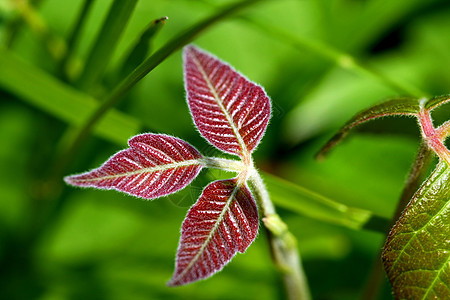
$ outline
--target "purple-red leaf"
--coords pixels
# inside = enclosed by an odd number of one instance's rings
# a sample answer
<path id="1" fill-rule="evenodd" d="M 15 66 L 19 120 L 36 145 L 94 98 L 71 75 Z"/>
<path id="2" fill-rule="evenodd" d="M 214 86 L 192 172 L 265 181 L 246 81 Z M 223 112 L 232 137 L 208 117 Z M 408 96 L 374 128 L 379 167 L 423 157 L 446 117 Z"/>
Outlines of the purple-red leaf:
<path id="1" fill-rule="evenodd" d="M 128 142 L 130 148 L 119 152 L 113 156 L 102 166 L 87 173 L 65 177 L 65 181 L 70 184 L 83 187 L 94 187 L 102 189 L 113 189 L 147 199 L 152 199 L 173 193 L 187 186 L 198 174 L 202 168 L 202 156 L 193 146 L 178 138 L 160 134 L 143 134 L 131 138 Z"/>
<path id="2" fill-rule="evenodd" d="M 190 209 L 182 225 L 182 233 L 177 253 L 175 273 L 168 285 L 174 286 L 186 284 L 197 280 L 209 277 L 224 267 L 238 251 L 243 253 L 256 237 L 258 229 L 258 216 L 256 204 L 248 188 L 244 183 L 238 184 L 236 179 L 215 181 L 206 187 L 196 204 Z"/>
<path id="3" fill-rule="evenodd" d="M 242 157 L 246 157 L 256 148 L 266 129 L 270 116 L 271 107 L 269 99 L 262 87 L 250 81 L 227 64 L 193 46 L 186 46 L 184 50 L 184 75 L 188 104 L 195 123 L 200 132 L 208 141 L 221 150 Z"/>

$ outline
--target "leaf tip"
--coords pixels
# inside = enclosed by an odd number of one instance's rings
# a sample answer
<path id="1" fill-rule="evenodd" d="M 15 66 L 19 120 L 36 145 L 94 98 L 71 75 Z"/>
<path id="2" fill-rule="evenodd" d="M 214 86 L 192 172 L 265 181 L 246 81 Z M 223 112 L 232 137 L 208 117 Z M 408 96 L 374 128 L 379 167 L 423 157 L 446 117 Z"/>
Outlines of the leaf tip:
<path id="1" fill-rule="evenodd" d="M 84 186 L 83 183 L 82 178 L 79 178 L 85 174 L 76 174 L 74 175 L 69 175 L 64 177 L 63 179 L 66 184 L 73 186 L 83 187 Z"/>
<path id="2" fill-rule="evenodd" d="M 166 286 L 171 287 L 176 287 L 182 285 L 179 282 L 175 281 L 176 280 L 172 277 L 166 284 Z"/>
<path id="3" fill-rule="evenodd" d="M 255 239 L 258 232 L 259 223 L 256 202 L 246 184 L 238 183 L 236 179 L 220 180 L 210 183 L 203 191 L 197 202 L 192 206 L 183 222 L 181 236 L 176 257 L 175 269 L 172 279 L 166 284 L 170 286 L 179 286 L 205 279 L 222 270 L 238 252 L 243 253 Z"/>
<path id="4" fill-rule="evenodd" d="M 64 182 L 69 185 L 75 185 L 74 182 L 73 178 L 75 177 L 73 175 L 69 175 L 64 177 L 63 178 Z"/>
<path id="5" fill-rule="evenodd" d="M 205 277 L 201 277 L 193 279 L 187 279 L 181 276 L 179 275 L 181 274 L 174 273 L 172 277 L 166 284 L 167 287 L 178 287 L 193 283 L 199 281 L 204 280 L 215 274 L 217 271 Z"/>
<path id="6" fill-rule="evenodd" d="M 170 18 L 167 16 L 163 16 L 165 17 L 162 17 L 153 21 L 154 24 L 157 24 L 162 23 L 163 26 L 165 24 L 165 20 L 166 21 Z"/>
<path id="7" fill-rule="evenodd" d="M 191 44 L 184 47 L 183 53 L 184 79 L 188 105 L 195 125 L 203 137 L 210 143 L 219 149 L 230 154 L 245 157 L 255 150 L 266 130 L 271 114 L 271 103 L 263 87 L 251 81 L 227 63 L 207 52 Z"/>
<path id="8" fill-rule="evenodd" d="M 195 179 L 203 167 L 201 154 L 193 146 L 181 139 L 161 134 L 143 134 L 132 137 L 128 142 L 130 147 L 117 153 L 111 157 L 100 167 L 85 173 L 65 177 L 64 180 L 71 185 L 83 187 L 91 187 L 99 189 L 112 189 L 145 199 L 154 199 L 174 193 L 184 188 Z"/>
<path id="9" fill-rule="evenodd" d="M 189 44 L 183 47 L 183 57 L 186 62 L 186 55 L 191 54 L 194 52 L 196 52 L 200 50 L 193 44 Z"/>
<path id="10" fill-rule="evenodd" d="M 315 159 L 319 161 L 323 161 L 331 150 L 332 149 L 338 144 L 340 143 L 343 138 L 347 135 L 347 133 L 342 131 L 342 130 L 337 133 L 330 139 L 328 141 L 315 155 Z"/>

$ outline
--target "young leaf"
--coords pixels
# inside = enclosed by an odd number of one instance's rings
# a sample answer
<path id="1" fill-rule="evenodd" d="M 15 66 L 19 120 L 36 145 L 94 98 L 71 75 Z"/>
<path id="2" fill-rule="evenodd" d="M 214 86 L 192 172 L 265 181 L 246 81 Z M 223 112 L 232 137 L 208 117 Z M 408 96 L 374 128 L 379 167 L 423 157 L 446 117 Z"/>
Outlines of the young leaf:
<path id="1" fill-rule="evenodd" d="M 440 96 L 437 96 L 430 99 L 429 99 L 425 105 L 425 109 L 430 110 L 430 111 L 437 107 L 449 102 L 450 102 L 450 95 L 444 95 Z"/>
<path id="2" fill-rule="evenodd" d="M 258 214 L 256 204 L 246 184 L 239 184 L 236 179 L 230 179 L 213 182 L 206 187 L 196 204 L 190 209 L 182 225 L 182 233 L 177 253 L 175 272 L 168 285 L 173 286 L 186 284 L 197 280 L 206 278 L 221 270 L 234 256 L 238 251 L 243 253 L 256 237 L 258 229 Z"/>
<path id="3" fill-rule="evenodd" d="M 330 149 L 337 145 L 348 133 L 353 127 L 373 119 L 394 115 L 412 116 L 416 116 L 420 110 L 419 99 L 406 97 L 404 98 L 398 98 L 389 100 L 373 106 L 359 113 L 355 116 L 342 127 L 327 143 L 319 152 L 317 155 L 317 159 L 322 159 Z"/>
<path id="4" fill-rule="evenodd" d="M 450 172 L 450 168 L 446 163 L 442 162 L 415 195 L 399 220 L 390 233 L 382 255 L 384 266 L 393 287 L 394 293 L 397 299 L 450 299 Z"/>
<path id="5" fill-rule="evenodd" d="M 264 133 L 270 118 L 271 105 L 268 97 L 262 87 L 251 82 L 227 64 L 193 46 L 186 46 L 184 50 L 184 75 L 188 104 L 195 123 L 200 132 L 208 141 L 221 150 L 242 157 L 247 157 L 256 148 Z"/>
<path id="6" fill-rule="evenodd" d="M 177 138 L 160 134 L 143 134 L 133 137 L 128 141 L 130 148 L 119 152 L 113 156 L 102 166 L 87 173 L 65 177 L 65 181 L 70 184 L 83 187 L 94 187 L 102 189 L 113 189 L 147 199 L 152 199 L 173 193 L 187 186 L 198 174 L 203 167 L 201 154 L 192 146 L 186 142 Z"/>

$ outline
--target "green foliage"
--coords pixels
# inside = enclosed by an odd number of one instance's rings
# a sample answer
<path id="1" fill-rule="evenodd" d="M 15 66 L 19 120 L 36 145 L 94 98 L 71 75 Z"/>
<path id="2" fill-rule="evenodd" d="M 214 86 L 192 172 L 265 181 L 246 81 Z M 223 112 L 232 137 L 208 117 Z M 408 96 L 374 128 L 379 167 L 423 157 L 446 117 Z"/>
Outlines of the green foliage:
<path id="1" fill-rule="evenodd" d="M 449 278 L 447 274 L 449 260 L 447 239 L 449 239 L 447 206 L 450 181 L 447 173 L 450 163 L 450 152 L 443 143 L 448 136 L 447 122 L 436 129 L 431 119 L 430 111 L 448 102 L 450 97 L 446 95 L 427 99 L 401 98 L 385 101 L 360 112 L 342 127 L 319 152 L 318 156 L 321 157 L 345 137 L 353 127 L 373 119 L 394 115 L 416 117 L 421 130 L 423 141 L 404 188 L 394 219 L 399 218 L 391 232 L 385 245 L 383 254 L 384 266 L 392 285 L 396 299 L 406 299 L 448 298 L 450 294 L 448 286 Z M 440 163 L 436 170 L 427 180 L 410 202 L 410 198 L 426 168 L 431 152 L 439 157 Z M 409 203 L 402 215 L 397 214 L 403 209 L 407 202 Z"/>
<path id="2" fill-rule="evenodd" d="M 91 50 L 90 51 L 85 63 L 83 70 L 76 84 L 80 89 L 89 91 L 92 85 L 98 81 L 105 69 L 114 51 L 122 33 L 129 20 L 138 0 L 114 0 L 106 18 Z"/>
<path id="3" fill-rule="evenodd" d="M 450 295 L 450 290 L 448 286 L 450 273 L 450 246 L 449 242 L 450 230 L 449 226 L 450 222 L 450 167 L 443 161 L 415 195 L 398 222 L 390 233 L 383 254 L 383 260 L 388 275 L 392 283 L 394 294 L 400 299 L 447 299 Z"/>
<path id="4" fill-rule="evenodd" d="M 2 72 L 0 72 L 0 83 L 4 89 L 15 95 L 19 96 L 22 100 L 59 119 L 72 125 L 81 125 L 86 123 L 86 121 L 99 105 L 94 98 L 67 85 L 32 65 L 28 64 L 14 55 L 10 50 L 0 48 L 0 63 L 2 67 Z M 95 132 L 100 136 L 113 142 L 122 144 L 132 135 L 136 134 L 141 126 L 141 122 L 133 117 L 112 109 L 108 113 L 95 127 Z"/>
<path id="5" fill-rule="evenodd" d="M 0 137 L 3 142 L 0 152 L 0 191 L 0 289 L 2 299 L 208 299 L 284 299 L 285 294 L 269 256 L 266 235 L 263 231 L 246 254 L 240 256 L 212 279 L 177 289 L 169 289 L 164 285 L 171 275 L 181 221 L 207 181 L 227 175 L 205 172 L 187 189 L 160 201 L 149 203 L 115 193 L 66 189 L 62 183 L 62 175 L 97 166 L 125 144 L 129 137 L 140 132 L 164 132 L 190 141 L 203 153 L 212 155 L 214 151 L 194 132 L 184 98 L 179 48 L 191 41 L 229 62 L 253 80 L 264 85 L 274 104 L 274 112 L 269 129 L 255 156 L 255 163 L 262 171 L 270 194 L 282 218 L 296 237 L 314 299 L 358 299 L 384 238 L 382 233 L 392 217 L 419 143 L 416 123 L 411 118 L 384 118 L 360 127 L 360 131 L 336 148 L 323 163 L 315 161 L 314 154 L 334 132 L 357 112 L 388 98 L 403 98 L 408 112 L 415 113 L 417 104 L 409 105 L 409 99 L 448 93 L 450 58 L 449 54 L 450 2 L 443 0 L 293 1 L 236 1 L 228 0 L 129 1 L 130 8 L 121 19 L 109 9 L 119 1 L 32 0 L 28 1 L 0 1 Z M 121 67 L 149 23 L 167 15 L 166 25 L 147 41 L 153 45 L 148 54 L 132 62 L 133 68 Z M 448 121 L 448 97 L 430 99 L 425 106 L 437 121 Z M 94 70 L 87 94 L 73 83 L 84 70 Z M 421 220 L 410 205 L 407 217 L 396 228 L 407 229 Z M 115 28 L 103 25 L 108 18 L 124 29 L 119 37 Z M 393 299 L 387 282 L 379 299 Z M 449 174 L 442 165 L 426 183 L 433 187 L 437 172 Z M 450 126 L 448 122 L 439 131 L 448 136 Z M 426 176 L 427 168 L 420 168 L 419 180 Z M 432 260 L 433 270 L 446 265 Z M 101 42 L 101 30 L 111 30 Z M 415 204 L 428 199 L 415 196 Z M 359 121 L 354 119 L 347 130 Z"/>
<path id="6" fill-rule="evenodd" d="M 305 188 L 272 175 L 267 174 L 263 177 L 271 193 L 271 198 L 275 205 L 312 218 L 321 221 L 339 225 L 354 229 L 369 229 L 380 232 L 384 232 L 388 224 L 387 219 L 379 216 L 369 211 L 357 208 L 347 206 L 332 200 Z"/>
<path id="7" fill-rule="evenodd" d="M 159 31 L 165 23 L 168 17 L 164 17 L 152 21 L 149 25 L 144 31 L 139 38 L 135 43 L 127 55 L 121 67 L 120 72 L 122 74 L 129 74 L 148 56 L 152 49 L 151 44 L 155 36 Z"/>

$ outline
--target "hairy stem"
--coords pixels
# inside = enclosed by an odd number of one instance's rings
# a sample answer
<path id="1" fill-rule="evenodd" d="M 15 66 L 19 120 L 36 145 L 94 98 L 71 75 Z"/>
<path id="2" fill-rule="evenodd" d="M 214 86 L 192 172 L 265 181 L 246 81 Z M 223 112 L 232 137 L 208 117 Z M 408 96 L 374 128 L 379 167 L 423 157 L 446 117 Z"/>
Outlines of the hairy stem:
<path id="1" fill-rule="evenodd" d="M 215 157 L 207 157 L 203 158 L 203 163 L 205 167 L 209 168 L 213 168 L 220 169 L 225 171 L 234 172 L 239 172 L 237 173 L 244 171 L 246 168 L 242 161 L 238 160 L 234 160 L 226 159 Z"/>
<path id="2" fill-rule="evenodd" d="M 249 183 L 253 190 L 261 211 L 260 214 L 263 215 L 263 221 L 268 233 L 268 237 L 270 245 L 273 261 L 282 274 L 285 287 L 288 295 L 288 299 L 293 300 L 310 300 L 310 294 L 305 274 L 301 262 L 295 237 L 290 233 L 286 224 L 284 223 L 276 212 L 260 174 L 253 168 L 249 173 Z"/>
<path id="3" fill-rule="evenodd" d="M 435 129 L 431 118 L 430 111 L 423 107 L 426 100 L 425 98 L 421 103 L 421 109 L 418 116 L 418 119 L 422 134 L 423 138 L 426 142 L 431 150 L 435 152 L 441 160 L 443 160 L 450 165 L 450 151 L 446 147 L 443 140 L 446 138 L 449 124 L 445 123 L 441 126 L 445 126 Z"/>

